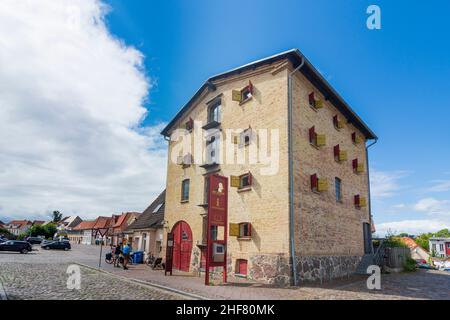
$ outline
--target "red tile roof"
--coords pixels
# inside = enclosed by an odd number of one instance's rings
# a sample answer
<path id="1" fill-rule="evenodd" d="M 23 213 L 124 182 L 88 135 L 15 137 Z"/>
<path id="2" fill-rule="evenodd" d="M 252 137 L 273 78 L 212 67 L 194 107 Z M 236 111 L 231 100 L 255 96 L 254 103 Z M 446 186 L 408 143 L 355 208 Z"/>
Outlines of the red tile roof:
<path id="1" fill-rule="evenodd" d="M 7 224 L 12 225 L 20 225 L 18 226 L 22 227 L 26 225 L 32 224 L 32 222 L 27 220 L 14 220 L 10 222 Z"/>
<path id="2" fill-rule="evenodd" d="M 93 229 L 94 226 L 96 222 L 96 220 L 92 220 L 94 221 L 83 221 L 75 227 L 74 226 L 73 230 L 86 230 Z"/>

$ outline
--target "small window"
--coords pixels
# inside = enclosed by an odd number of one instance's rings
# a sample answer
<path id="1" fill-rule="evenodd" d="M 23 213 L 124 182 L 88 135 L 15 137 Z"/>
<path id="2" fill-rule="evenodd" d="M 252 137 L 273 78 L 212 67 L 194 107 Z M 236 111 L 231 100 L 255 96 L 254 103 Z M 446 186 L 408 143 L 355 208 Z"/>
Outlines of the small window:
<path id="1" fill-rule="evenodd" d="M 441 244 L 438 246 L 440 247 L 440 251 L 444 251 L 444 246 L 445 245 Z"/>
<path id="2" fill-rule="evenodd" d="M 252 175 L 249 171 L 249 173 L 244 174 L 239 177 L 240 181 L 240 187 L 238 188 L 244 188 L 251 187 L 252 185 Z"/>
<path id="3" fill-rule="evenodd" d="M 251 236 L 251 224 L 247 222 L 243 223 L 240 223 L 239 226 L 239 237 L 242 238 L 250 238 Z"/>
<path id="4" fill-rule="evenodd" d="M 335 183 L 336 201 L 338 202 L 342 202 L 342 194 L 341 185 L 342 187 L 341 179 L 336 177 L 335 179 Z"/>
<path id="5" fill-rule="evenodd" d="M 181 200 L 184 201 L 188 201 L 189 199 L 189 190 L 190 180 L 188 179 L 186 179 L 182 181 L 182 195 Z"/>
<path id="6" fill-rule="evenodd" d="M 210 232 L 211 240 L 217 240 L 218 234 L 218 226 L 214 225 L 211 225 Z"/>
<path id="7" fill-rule="evenodd" d="M 218 99 L 209 107 L 208 112 L 208 121 L 209 123 L 214 122 L 220 122 L 221 105 L 221 101 L 222 100 Z"/>
<path id="8" fill-rule="evenodd" d="M 252 98 L 252 91 L 250 87 L 251 86 L 246 86 L 241 92 L 241 103 L 242 103 Z"/>
<path id="9" fill-rule="evenodd" d="M 254 134 L 251 128 L 250 127 L 241 132 L 240 137 L 240 147 L 248 146 L 252 141 L 253 137 L 253 133 Z"/>
<path id="10" fill-rule="evenodd" d="M 192 131 L 194 126 L 194 122 L 192 118 L 188 118 L 190 119 L 185 123 L 185 127 L 187 129 L 185 130 Z"/>
<path id="11" fill-rule="evenodd" d="M 209 198 L 209 182 L 210 177 L 208 176 L 207 175 L 204 179 L 204 204 L 208 204 Z"/>

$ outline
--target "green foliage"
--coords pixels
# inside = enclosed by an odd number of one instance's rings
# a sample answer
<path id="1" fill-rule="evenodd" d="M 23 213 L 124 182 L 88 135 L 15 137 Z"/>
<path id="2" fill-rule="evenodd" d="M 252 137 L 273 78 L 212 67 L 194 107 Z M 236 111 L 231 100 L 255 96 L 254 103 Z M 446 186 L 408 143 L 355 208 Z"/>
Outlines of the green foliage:
<path id="1" fill-rule="evenodd" d="M 411 258 L 407 258 L 405 262 L 404 269 L 405 272 L 413 272 L 417 270 L 417 264 L 415 260 Z"/>
<path id="2" fill-rule="evenodd" d="M 407 248 L 407 245 L 403 242 L 401 241 L 399 237 L 392 234 L 393 233 L 389 233 L 386 235 L 386 239 L 384 242 L 385 246 L 390 248 L 399 247 L 403 248 Z"/>
<path id="3" fill-rule="evenodd" d="M 441 237 L 448 238 L 450 237 L 450 233 L 449 229 L 443 229 L 439 231 L 434 234 L 435 237 Z"/>
<path id="4" fill-rule="evenodd" d="M 417 236 L 415 240 L 417 244 L 423 248 L 428 251 L 430 250 L 429 245 L 429 240 L 432 236 L 433 238 L 433 233 L 425 233 L 418 236 Z"/>
<path id="5" fill-rule="evenodd" d="M 0 227 L 0 235 L 2 235 L 7 238 L 9 239 L 14 237 L 13 236 L 7 229 L 3 228 Z"/>
<path id="6" fill-rule="evenodd" d="M 57 229 L 55 225 L 50 223 L 51 224 L 43 225 L 45 226 L 39 225 L 35 225 L 30 228 L 28 232 L 28 235 L 35 237 L 39 236 L 43 236 L 46 238 L 53 238 L 54 234 L 56 233 Z"/>
<path id="7" fill-rule="evenodd" d="M 21 241 L 25 239 L 25 237 L 29 236 L 25 233 L 22 233 L 17 236 L 17 240 Z"/>
<path id="8" fill-rule="evenodd" d="M 52 219 L 54 220 L 51 220 L 55 223 L 61 221 L 62 217 L 62 213 L 59 212 L 61 211 L 53 211 L 52 215 Z"/>

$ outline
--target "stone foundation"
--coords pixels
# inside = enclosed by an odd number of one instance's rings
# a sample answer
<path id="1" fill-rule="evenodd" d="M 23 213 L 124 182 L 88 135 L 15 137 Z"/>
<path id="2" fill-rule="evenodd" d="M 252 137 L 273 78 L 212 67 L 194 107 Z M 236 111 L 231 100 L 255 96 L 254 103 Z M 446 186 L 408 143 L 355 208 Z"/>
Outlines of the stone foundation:
<path id="1" fill-rule="evenodd" d="M 289 263 L 289 259 L 284 255 L 280 254 L 278 255 L 255 255 L 250 258 L 249 278 L 258 281 L 279 286 L 286 286 L 290 284 L 291 272 L 291 267 Z"/>
<path id="2" fill-rule="evenodd" d="M 297 273 L 299 282 L 312 282 L 316 281 L 325 282 L 333 279 L 344 278 L 354 274 L 361 259 L 361 256 L 312 256 L 308 257 L 297 257 Z"/>

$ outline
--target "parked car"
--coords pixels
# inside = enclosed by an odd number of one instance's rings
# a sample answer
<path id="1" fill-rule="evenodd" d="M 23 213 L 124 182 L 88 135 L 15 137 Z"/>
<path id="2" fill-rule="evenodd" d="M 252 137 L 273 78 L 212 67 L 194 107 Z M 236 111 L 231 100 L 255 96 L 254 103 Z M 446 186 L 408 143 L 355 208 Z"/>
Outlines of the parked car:
<path id="1" fill-rule="evenodd" d="M 0 243 L 2 243 L 8 241 L 8 239 L 2 238 L 0 238 Z"/>
<path id="2" fill-rule="evenodd" d="M 43 244 L 41 244 L 41 248 L 46 249 L 44 250 L 55 249 L 61 249 L 66 251 L 71 249 L 71 246 L 69 242 L 65 241 L 54 241 L 50 242 L 47 242 Z"/>
<path id="3" fill-rule="evenodd" d="M 2 243 L 0 243 L 0 251 L 6 251 L 19 252 L 23 254 L 25 254 L 32 251 L 32 249 L 31 244 L 25 241 L 8 240 Z"/>
<path id="4" fill-rule="evenodd" d="M 43 240 L 42 238 L 36 237 L 27 237 L 26 240 L 28 242 L 31 244 L 41 244 Z"/>

